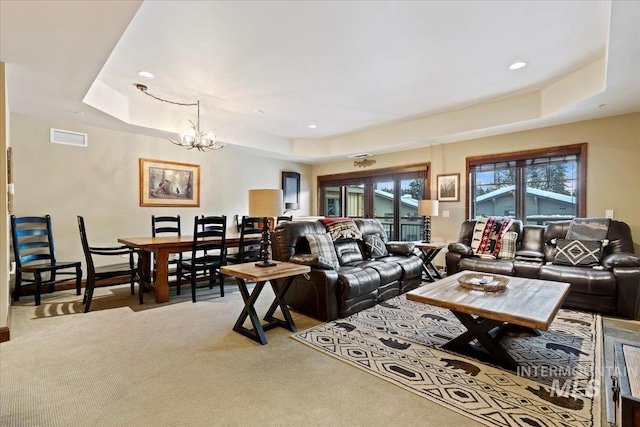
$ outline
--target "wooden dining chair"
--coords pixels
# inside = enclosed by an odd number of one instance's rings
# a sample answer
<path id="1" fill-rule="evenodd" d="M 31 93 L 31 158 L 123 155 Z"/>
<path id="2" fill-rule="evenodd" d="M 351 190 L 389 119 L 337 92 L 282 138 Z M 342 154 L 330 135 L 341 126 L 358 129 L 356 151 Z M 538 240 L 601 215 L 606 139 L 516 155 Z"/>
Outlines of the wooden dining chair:
<path id="1" fill-rule="evenodd" d="M 236 264 L 261 260 L 260 247 L 262 236 L 262 225 L 263 218 L 243 216 L 241 221 L 240 236 L 238 247 L 238 251 L 235 253 L 227 255 L 227 262 Z"/>
<path id="2" fill-rule="evenodd" d="M 163 235 L 181 236 L 181 223 L 180 216 L 159 216 L 151 215 L 152 225 L 152 236 Z M 183 253 L 178 253 L 176 254 L 170 254 L 168 263 L 169 269 L 169 275 L 175 275 L 177 283 L 176 286 L 176 292 L 179 296 L 181 293 L 181 282 L 179 279 L 180 275 L 181 263 L 183 259 Z M 154 258 L 153 278 L 155 282 L 156 271 Z M 171 266 L 174 266 L 175 273 L 172 271 Z"/>
<path id="3" fill-rule="evenodd" d="M 219 280 L 221 297 L 224 297 L 224 276 L 219 270 L 220 267 L 226 265 L 226 253 L 225 249 L 226 235 L 226 216 L 211 216 L 199 217 L 195 216 L 194 223 L 193 241 L 191 253 L 191 258 L 182 261 L 178 280 L 182 281 L 183 277 L 190 280 L 191 285 L 192 301 L 196 303 L 196 289 L 198 279 L 202 278 L 203 273 L 208 272 L 209 287 L 212 288 L 217 278 Z"/>
<path id="4" fill-rule="evenodd" d="M 56 259 L 51 220 L 50 214 L 43 217 L 17 217 L 11 214 L 11 228 L 14 256 L 16 265 L 15 286 L 13 293 L 13 300 L 18 302 L 22 286 L 29 285 L 34 285 L 35 305 L 41 305 L 41 289 L 43 285 L 48 285 L 48 291 L 53 292 L 57 283 L 61 283 L 75 278 L 76 294 L 80 296 L 82 274 L 81 261 L 60 261 Z"/>
<path id="5" fill-rule="evenodd" d="M 131 294 L 134 295 L 135 291 L 135 282 L 139 282 L 139 303 L 143 304 L 144 284 L 144 277 L 141 270 L 140 262 L 139 251 L 126 246 L 104 247 L 94 247 L 89 245 L 83 216 L 77 216 L 79 231 L 87 268 L 87 273 L 85 293 L 83 300 L 83 304 L 85 305 L 84 312 L 89 312 L 96 283 L 101 280 L 119 277 L 129 277 L 131 286 Z M 119 260 L 124 256 L 128 257 L 128 262 L 106 265 L 96 266 L 94 262 L 94 256 L 106 256 L 115 257 Z"/>

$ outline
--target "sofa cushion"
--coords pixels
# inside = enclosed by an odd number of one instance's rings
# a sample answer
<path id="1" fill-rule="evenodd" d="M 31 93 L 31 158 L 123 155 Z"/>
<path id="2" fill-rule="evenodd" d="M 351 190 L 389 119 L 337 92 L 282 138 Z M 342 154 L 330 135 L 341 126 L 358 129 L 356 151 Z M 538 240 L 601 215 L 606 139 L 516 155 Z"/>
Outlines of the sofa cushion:
<path id="1" fill-rule="evenodd" d="M 341 286 L 340 292 L 343 298 L 350 299 L 369 294 L 373 292 L 377 292 L 380 282 L 379 276 L 376 270 L 369 268 L 364 268 L 349 266 L 343 266 L 338 269 L 338 280 Z"/>
<path id="2" fill-rule="evenodd" d="M 333 241 L 328 233 L 322 234 L 310 234 L 306 235 L 306 239 L 308 240 L 311 253 L 313 255 L 324 258 L 324 260 L 335 268 L 339 267 L 338 259 L 334 247 Z"/>
<path id="3" fill-rule="evenodd" d="M 391 256 L 382 258 L 378 260 L 382 262 L 396 264 L 400 266 L 402 270 L 402 274 L 401 279 L 406 280 L 411 278 L 420 277 L 422 272 L 423 262 L 418 256 L 410 256 L 406 257 L 400 256 Z"/>
<path id="4" fill-rule="evenodd" d="M 459 266 L 459 270 L 468 270 L 495 274 L 514 275 L 515 272 L 513 262 L 512 260 L 502 260 L 484 259 L 477 257 L 473 257 L 469 258 L 464 258 L 460 259 Z"/>
<path id="5" fill-rule="evenodd" d="M 555 265 L 542 265 L 539 271 L 539 278 L 543 280 L 550 280 L 554 281 L 567 282 L 571 284 L 570 293 L 579 293 L 593 295 L 601 295 L 616 296 L 616 276 L 611 272 L 582 267 L 563 266 Z"/>
<path id="6" fill-rule="evenodd" d="M 363 235 L 352 219 L 348 218 L 326 218 L 321 220 L 322 223 L 334 241 L 342 239 L 352 239 L 361 240 Z"/>
<path id="7" fill-rule="evenodd" d="M 363 238 L 368 258 L 372 258 L 374 259 L 386 256 L 389 254 L 387 249 L 385 243 L 381 237 L 377 233 L 370 235 L 365 235 Z"/>
<path id="8" fill-rule="evenodd" d="M 556 248 L 556 254 L 552 264 L 558 265 L 579 266 L 586 267 L 600 265 L 600 260 L 602 255 L 603 241 L 578 240 L 568 239 L 557 239 Z"/>
<path id="9" fill-rule="evenodd" d="M 380 278 L 380 285 L 384 285 L 401 279 L 403 272 L 401 266 L 396 263 L 389 263 L 373 260 L 368 260 L 357 263 L 351 265 L 353 266 L 363 268 L 371 268 L 377 271 Z"/>

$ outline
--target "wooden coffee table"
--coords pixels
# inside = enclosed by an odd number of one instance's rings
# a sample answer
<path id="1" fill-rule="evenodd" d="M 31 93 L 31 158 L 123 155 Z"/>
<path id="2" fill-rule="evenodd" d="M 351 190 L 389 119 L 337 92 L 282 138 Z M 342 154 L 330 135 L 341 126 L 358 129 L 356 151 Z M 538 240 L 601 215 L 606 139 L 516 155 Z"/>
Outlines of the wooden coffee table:
<path id="1" fill-rule="evenodd" d="M 461 353 L 472 353 L 476 357 L 479 351 L 484 352 L 490 361 L 511 370 L 516 370 L 518 363 L 504 350 L 499 341 L 507 326 L 515 326 L 536 334 L 538 330 L 547 330 L 568 293 L 570 285 L 567 283 L 515 277 L 510 277 L 506 289 L 496 293 L 465 289 L 456 280 L 461 276 L 471 272 L 463 271 L 438 281 L 406 293 L 407 299 L 414 301 L 450 309 L 468 330 L 445 344 L 442 348 Z M 481 347 L 470 345 L 475 339 Z"/>

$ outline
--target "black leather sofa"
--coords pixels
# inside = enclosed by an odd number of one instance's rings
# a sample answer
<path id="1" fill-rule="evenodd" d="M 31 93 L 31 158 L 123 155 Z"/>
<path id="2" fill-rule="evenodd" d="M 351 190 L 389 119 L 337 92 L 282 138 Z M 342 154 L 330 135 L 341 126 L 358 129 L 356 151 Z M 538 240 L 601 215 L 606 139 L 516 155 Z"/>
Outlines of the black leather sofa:
<path id="1" fill-rule="evenodd" d="M 379 221 L 372 219 L 355 219 L 354 221 L 363 236 L 377 234 L 382 238 L 389 252 L 388 256 L 368 260 L 368 253 L 362 240 L 336 240 L 334 245 L 340 266 L 335 269 L 320 263 L 317 256 L 312 256 L 306 236 L 310 234 L 325 234 L 327 230 L 320 220 L 306 221 L 288 221 L 279 223 L 271 236 L 273 259 L 308 265 L 312 267 L 311 273 L 296 277 L 285 297 L 287 304 L 295 310 L 304 313 L 320 320 L 327 321 L 345 317 L 412 289 L 418 287 L 421 281 L 422 259 L 414 253 L 414 244 L 410 242 L 387 242 L 386 234 Z"/>
<path id="2" fill-rule="evenodd" d="M 593 267 L 558 265 L 552 264 L 556 254 L 555 239 L 565 239 L 571 221 L 560 221 L 550 222 L 546 226 L 526 225 L 516 220 L 508 230 L 518 232 L 515 259 L 485 259 L 475 256 L 471 248 L 471 241 L 476 220 L 463 222 L 457 243 L 450 243 L 445 257 L 447 273 L 452 274 L 464 270 L 555 281 L 568 282 L 571 286 L 570 291 L 564 303 L 564 307 L 593 311 L 636 319 L 640 318 L 640 258 L 635 255 L 630 228 L 626 223 L 613 220 L 610 224 L 608 234 L 608 245 L 604 247 L 603 255 L 599 266 Z"/>

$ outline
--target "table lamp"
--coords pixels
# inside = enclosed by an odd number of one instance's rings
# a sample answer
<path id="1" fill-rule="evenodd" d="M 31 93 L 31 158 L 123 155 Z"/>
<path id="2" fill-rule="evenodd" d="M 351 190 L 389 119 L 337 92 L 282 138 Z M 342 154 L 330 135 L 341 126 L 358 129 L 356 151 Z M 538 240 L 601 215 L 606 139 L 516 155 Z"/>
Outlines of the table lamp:
<path id="1" fill-rule="evenodd" d="M 439 200 L 420 200 L 418 206 L 418 215 L 424 216 L 424 243 L 431 243 L 430 224 L 430 216 L 438 216 Z"/>
<path id="2" fill-rule="evenodd" d="M 249 191 L 249 215 L 253 217 L 263 217 L 263 225 L 261 247 L 261 251 L 262 261 L 254 264 L 259 267 L 269 267 L 277 265 L 269 260 L 269 247 L 271 243 L 270 239 L 269 224 L 268 218 L 278 217 L 282 212 L 283 208 L 283 192 L 279 189 L 255 189 Z"/>

